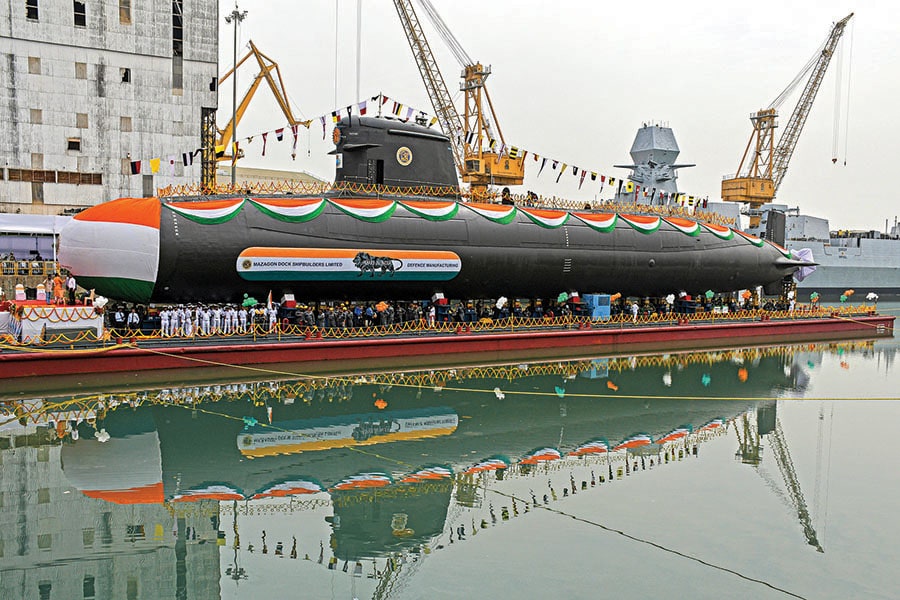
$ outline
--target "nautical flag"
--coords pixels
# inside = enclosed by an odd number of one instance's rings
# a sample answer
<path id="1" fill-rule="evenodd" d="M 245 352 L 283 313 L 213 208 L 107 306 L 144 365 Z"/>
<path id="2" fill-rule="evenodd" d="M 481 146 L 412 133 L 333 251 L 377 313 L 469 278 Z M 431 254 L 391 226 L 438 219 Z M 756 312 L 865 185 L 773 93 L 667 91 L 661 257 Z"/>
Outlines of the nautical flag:
<path id="1" fill-rule="evenodd" d="M 634 190 L 634 184 L 632 181 L 628 181 L 625 186 L 626 192 L 633 192 Z"/>
<path id="2" fill-rule="evenodd" d="M 296 153 L 296 149 L 298 137 L 298 125 L 295 124 L 291 126 L 292 133 L 293 139 L 291 156 L 295 161 Z"/>
<path id="3" fill-rule="evenodd" d="M 499 160 L 499 156 L 503 155 L 506 150 L 506 144 L 502 142 L 499 150 L 498 153 L 498 158 Z"/>
<path id="4" fill-rule="evenodd" d="M 519 158 L 518 157 L 519 153 L 519 149 L 515 146 L 511 146 L 509 150 L 509 157 L 513 159 Z"/>
<path id="5" fill-rule="evenodd" d="M 319 117 L 322 126 L 322 130 L 323 140 L 325 139 L 326 133 L 326 123 L 324 115 Z"/>
<path id="6" fill-rule="evenodd" d="M 568 165 L 565 163 L 563 163 L 556 180 L 557 184 L 558 183 L 560 179 L 562 174 L 566 171 Z"/>
<path id="7" fill-rule="evenodd" d="M 360 117 L 366 115 L 367 109 L 367 102 L 364 100 L 365 101 L 361 101 L 358 105 Z"/>
<path id="8" fill-rule="evenodd" d="M 262 156 L 265 156 L 265 153 L 267 141 L 268 132 L 261 133 L 263 142 L 262 151 Z"/>
<path id="9" fill-rule="evenodd" d="M 538 177 L 539 177 L 548 160 L 547 158 L 543 158 L 541 164 L 541 166 L 539 170 Z M 535 155 L 535 160 L 537 160 L 537 155 Z"/>
<path id="10" fill-rule="evenodd" d="M 596 181 L 597 177 L 598 174 L 596 172 L 592 172 L 590 173 L 591 181 Z"/>
<path id="11" fill-rule="evenodd" d="M 155 174 L 159 172 L 159 170 L 161 159 L 159 158 L 152 158 L 154 159 L 150 159 L 150 161 L 151 173 Z"/>
<path id="12" fill-rule="evenodd" d="M 433 116 L 429 123 L 429 127 L 433 127 L 438 120 L 438 118 Z"/>
<path id="13" fill-rule="evenodd" d="M 352 105 L 348 105 L 346 108 L 347 110 L 348 118 L 352 117 Z"/>
<path id="14" fill-rule="evenodd" d="M 380 95 L 381 99 L 381 104 L 384 105 L 388 100 L 388 99 L 384 94 Z"/>
<path id="15" fill-rule="evenodd" d="M 266 308 L 270 310 L 272 309 L 272 291 L 270 290 L 268 294 Z"/>
<path id="16" fill-rule="evenodd" d="M 394 106 L 393 113 L 397 116 L 399 116 L 403 106 L 401 103 L 394 102 Z"/>
<path id="17" fill-rule="evenodd" d="M 490 139 L 489 142 L 489 148 L 493 151 L 495 148 L 497 143 L 495 139 Z"/>
<path id="18" fill-rule="evenodd" d="M 616 181 L 617 180 L 613 177 L 610 177 L 608 182 L 609 182 L 610 186 L 615 185 Z"/>
<path id="19" fill-rule="evenodd" d="M 523 162 L 524 160 L 527 156 L 528 155 L 528 151 L 526 150 L 524 150 L 522 154 L 522 158 Z"/>
<path id="20" fill-rule="evenodd" d="M 225 145 L 216 145 L 215 148 L 215 152 L 216 158 L 221 158 L 225 153 Z"/>
<path id="21" fill-rule="evenodd" d="M 406 115 L 406 120 L 407 120 L 411 119 L 413 114 L 414 110 L 412 107 L 408 107 Z"/>
<path id="22" fill-rule="evenodd" d="M 339 122 L 340 118 L 339 112 L 337 111 L 332 111 L 331 115 L 333 123 L 336 124 Z"/>
<path id="23" fill-rule="evenodd" d="M 184 167 L 189 166 L 193 164 L 193 160 L 194 154 L 193 152 L 189 152 L 187 153 L 182 153 L 182 162 Z"/>
<path id="24" fill-rule="evenodd" d="M 470 146 L 473 142 L 476 134 L 473 132 L 468 132 L 466 135 L 466 144 Z"/>
<path id="25" fill-rule="evenodd" d="M 556 170 L 559 163 L 555 160 L 553 160 L 551 166 L 552 170 Z"/>
<path id="26" fill-rule="evenodd" d="M 578 167 L 573 165 L 572 170 L 573 176 L 578 174 Z"/>
<path id="27" fill-rule="evenodd" d="M 141 170 L 141 162 L 143 161 L 138 160 L 136 161 L 131 161 L 130 166 L 131 164 L 131 174 L 133 175 L 140 174 Z"/>
<path id="28" fill-rule="evenodd" d="M 582 170 L 580 176 L 580 180 L 578 188 L 580 190 L 582 186 L 585 179 L 586 173 L 586 171 Z"/>
<path id="29" fill-rule="evenodd" d="M 606 176 L 604 175 L 600 175 L 600 179 L 601 183 L 605 183 L 606 179 Z"/>
<path id="30" fill-rule="evenodd" d="M 618 184 L 617 191 L 617 195 L 621 195 L 622 191 L 623 181 L 619 179 Z"/>
<path id="31" fill-rule="evenodd" d="M 283 141 L 284 132 L 284 128 L 280 128 L 275 130 L 276 139 L 279 141 Z"/>

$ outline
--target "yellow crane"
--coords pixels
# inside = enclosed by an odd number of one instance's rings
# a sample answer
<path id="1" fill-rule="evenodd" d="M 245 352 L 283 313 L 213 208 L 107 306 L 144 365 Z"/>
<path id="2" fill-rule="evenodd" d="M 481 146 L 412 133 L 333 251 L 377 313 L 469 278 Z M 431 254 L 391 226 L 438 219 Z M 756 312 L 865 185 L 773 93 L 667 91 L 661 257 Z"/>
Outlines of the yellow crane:
<path id="1" fill-rule="evenodd" d="M 750 227 L 758 226 L 760 221 L 759 208 L 773 200 L 784 177 L 799 137 L 838 43 L 848 22 L 853 17 L 852 13 L 834 24 L 825 43 L 783 92 L 766 108 L 751 115 L 753 131 L 740 162 L 736 176 L 723 179 L 721 190 L 723 200 L 750 204 Z M 777 127 L 778 107 L 795 88 L 807 73 L 810 74 L 799 100 L 778 143 L 774 144 L 774 132 Z"/>
<path id="2" fill-rule="evenodd" d="M 485 81 L 491 73 L 491 67 L 472 60 L 438 14 L 429 0 L 419 0 L 425 11 L 463 68 L 460 88 L 465 97 L 462 116 L 454 105 L 445 81 L 422 29 L 411 0 L 394 0 L 394 4 L 436 115 L 445 134 L 450 138 L 459 174 L 463 182 L 469 183 L 474 198 L 488 197 L 488 187 L 494 185 L 521 185 L 524 178 L 524 156 L 511 156 L 499 125 Z"/>
<path id="3" fill-rule="evenodd" d="M 259 50 L 251 39 L 249 42 L 250 50 L 230 69 L 218 80 L 219 88 L 242 65 L 251 58 L 255 58 L 259 71 L 239 104 L 234 110 L 233 116 L 223 128 L 216 127 L 216 134 L 214 141 L 216 161 L 235 161 L 241 157 L 243 153 L 239 147 L 236 158 L 233 153 L 235 120 L 240 121 L 247 109 L 250 102 L 263 81 L 267 83 L 290 126 L 301 125 L 308 128 L 312 121 L 298 119 L 294 116 L 290 106 L 278 64 Z M 203 186 L 210 186 L 214 183 L 215 173 L 208 174 L 204 169 L 203 180 Z M 212 180 L 206 180 L 211 174 Z"/>

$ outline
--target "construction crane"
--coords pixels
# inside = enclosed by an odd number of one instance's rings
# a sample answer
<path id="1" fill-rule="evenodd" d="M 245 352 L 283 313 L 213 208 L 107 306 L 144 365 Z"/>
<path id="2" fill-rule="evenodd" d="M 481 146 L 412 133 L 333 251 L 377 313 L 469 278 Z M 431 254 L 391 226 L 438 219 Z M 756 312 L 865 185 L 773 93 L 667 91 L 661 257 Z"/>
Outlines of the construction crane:
<path id="1" fill-rule="evenodd" d="M 238 147 L 237 157 L 233 156 L 235 120 L 239 122 L 246 111 L 250 102 L 263 81 L 267 83 L 290 126 L 302 125 L 308 129 L 312 121 L 298 119 L 293 115 L 284 86 L 283 80 L 277 63 L 267 56 L 260 52 L 251 39 L 249 42 L 250 50 L 228 71 L 218 81 L 219 88 L 239 68 L 251 57 L 255 58 L 259 67 L 259 71 L 241 101 L 235 109 L 233 116 L 223 128 L 216 128 L 216 134 L 214 141 L 216 161 L 230 161 L 239 159 L 243 153 Z M 215 172 L 211 173 L 212 180 L 206 181 L 210 175 L 204 170 L 202 185 L 209 187 L 214 184 Z"/>
<path id="2" fill-rule="evenodd" d="M 770 443 L 778 468 L 782 476 L 791 506 L 796 512 L 807 543 L 819 552 L 824 552 L 812 523 L 812 519 L 799 483 L 780 420 L 774 414 L 774 427 L 760 436 L 759 414 L 756 423 L 751 422 L 749 413 L 745 413 L 741 420 L 742 428 L 735 424 L 735 432 L 738 438 L 739 448 L 735 455 L 745 464 L 752 465 L 762 477 L 767 479 L 759 469 L 762 458 L 762 438 L 767 438 Z M 770 409 L 774 411 L 775 406 L 771 405 Z"/>
<path id="3" fill-rule="evenodd" d="M 773 200 L 784 177 L 799 137 L 838 43 L 848 21 L 853 17 L 852 13 L 834 24 L 825 43 L 782 93 L 766 108 L 751 115 L 753 132 L 742 157 L 736 176 L 723 179 L 721 188 L 722 200 L 749 204 L 750 228 L 758 227 L 760 220 L 760 207 Z M 788 95 L 792 92 L 808 72 L 809 76 L 798 102 L 777 144 L 774 143 L 774 132 L 777 127 L 778 108 Z"/>
<path id="4" fill-rule="evenodd" d="M 463 68 L 460 89 L 465 93 L 464 110 L 462 116 L 454 105 L 445 81 L 422 29 L 411 0 L 394 0 L 394 4 L 436 115 L 443 131 L 450 139 L 458 171 L 462 181 L 469 184 L 473 198 L 484 198 L 488 197 L 488 187 L 494 185 L 521 185 L 524 179 L 524 156 L 511 156 L 499 125 L 485 81 L 492 69 L 472 60 L 438 14 L 429 0 L 420 0 L 424 10 Z"/>

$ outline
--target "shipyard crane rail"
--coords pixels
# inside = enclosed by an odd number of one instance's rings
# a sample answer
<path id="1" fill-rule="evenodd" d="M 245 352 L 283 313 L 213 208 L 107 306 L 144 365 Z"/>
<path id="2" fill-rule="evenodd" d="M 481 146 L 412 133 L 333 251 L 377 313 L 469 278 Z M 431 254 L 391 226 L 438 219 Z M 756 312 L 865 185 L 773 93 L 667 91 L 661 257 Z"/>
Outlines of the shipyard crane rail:
<path id="1" fill-rule="evenodd" d="M 256 60 L 259 70 L 239 104 L 234 111 L 234 115 L 223 128 L 216 128 L 217 135 L 214 140 L 216 161 L 233 161 L 234 137 L 235 124 L 241 120 L 257 90 L 264 81 L 268 84 L 281 110 L 290 126 L 302 125 L 308 129 L 312 121 L 299 119 L 295 117 L 290 105 L 278 64 L 273 60 L 258 50 L 253 41 L 249 40 L 250 49 L 235 65 L 218 79 L 219 89 L 229 77 L 234 76 L 236 70 L 252 57 Z M 239 148 L 237 158 L 242 157 Z M 203 181 L 203 185 L 215 183 Z M 216 177 L 213 171 L 212 178 Z"/>
<path id="2" fill-rule="evenodd" d="M 833 25 L 830 33 L 824 44 L 782 93 L 766 108 L 751 115 L 753 131 L 743 154 L 736 176 L 723 179 L 721 189 L 723 200 L 750 204 L 750 227 L 759 225 L 759 207 L 773 200 L 786 173 L 799 138 L 838 43 L 853 12 Z M 777 127 L 778 108 L 788 95 L 792 92 L 807 73 L 810 74 L 799 100 L 791 115 L 785 128 L 776 145 L 774 141 L 774 131 Z"/>
<path id="3" fill-rule="evenodd" d="M 483 198 L 487 196 L 487 188 L 492 185 L 521 185 L 524 179 L 524 156 L 510 156 L 485 83 L 491 72 L 490 68 L 472 60 L 452 33 L 429 0 L 420 0 L 424 10 L 463 68 L 460 88 L 464 93 L 464 112 L 462 116 L 453 103 L 450 93 L 413 6 L 412 0 L 394 0 L 394 4 L 436 115 L 443 131 L 450 139 L 458 171 L 463 182 L 469 183 L 474 197 Z"/>

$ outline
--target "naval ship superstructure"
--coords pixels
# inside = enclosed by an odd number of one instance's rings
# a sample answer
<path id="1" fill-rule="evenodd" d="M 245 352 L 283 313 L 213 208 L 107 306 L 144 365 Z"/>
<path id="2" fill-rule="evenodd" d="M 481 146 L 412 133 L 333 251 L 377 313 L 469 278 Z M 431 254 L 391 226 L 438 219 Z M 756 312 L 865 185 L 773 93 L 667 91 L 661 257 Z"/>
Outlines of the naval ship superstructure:
<path id="1" fill-rule="evenodd" d="M 835 300 L 851 289 L 862 298 L 873 292 L 881 300 L 900 301 L 900 224 L 897 217 L 889 228 L 887 222 L 884 231 L 851 231 L 831 229 L 828 219 L 800 213 L 799 209 L 783 204 L 770 204 L 762 207 L 759 226 L 745 229 L 750 234 L 770 240 L 796 252 L 808 248 L 813 256 L 804 256 L 819 264 L 811 273 L 805 269 L 795 274 L 799 300 L 805 300 L 814 291 L 826 300 Z M 676 170 L 695 165 L 676 163 L 680 151 L 672 129 L 664 125 L 644 123 L 638 131 L 631 149 L 632 164 L 614 166 L 632 170 L 626 180 L 632 182 L 632 191 L 619 191 L 614 198 L 617 203 L 674 206 L 680 205 Z M 733 221 L 735 230 L 744 228 L 738 203 L 694 199 L 694 209 L 717 213 Z M 779 217 L 768 218 L 777 213 Z"/>

